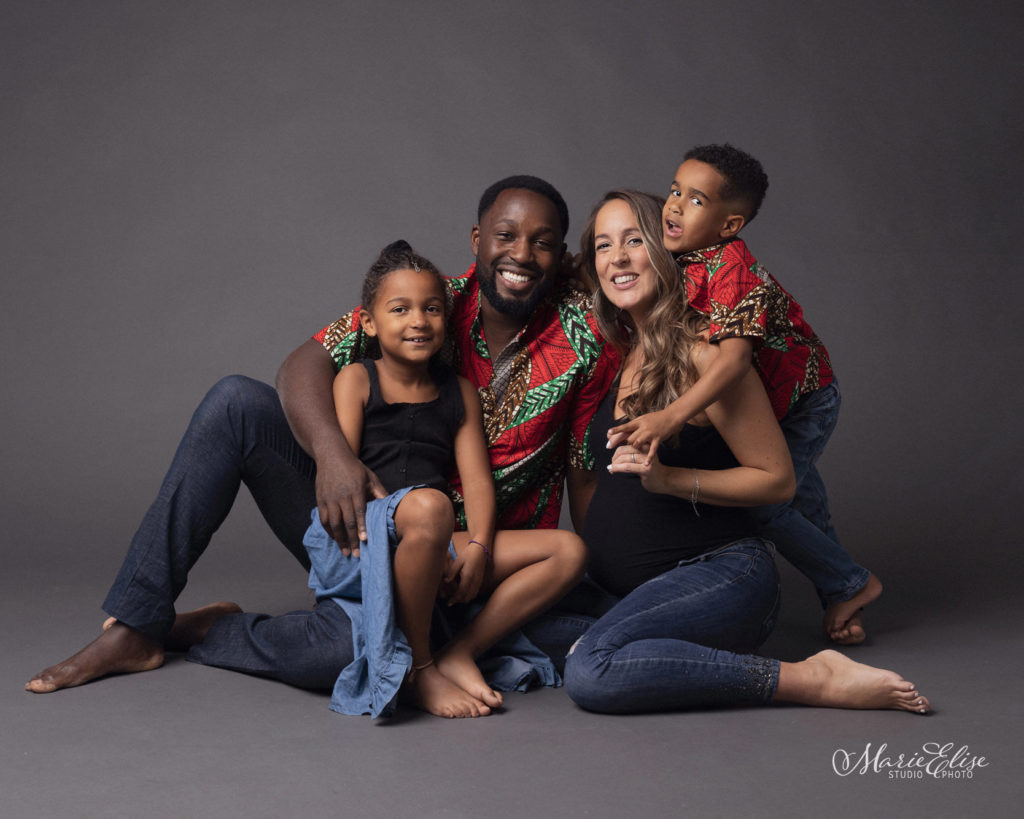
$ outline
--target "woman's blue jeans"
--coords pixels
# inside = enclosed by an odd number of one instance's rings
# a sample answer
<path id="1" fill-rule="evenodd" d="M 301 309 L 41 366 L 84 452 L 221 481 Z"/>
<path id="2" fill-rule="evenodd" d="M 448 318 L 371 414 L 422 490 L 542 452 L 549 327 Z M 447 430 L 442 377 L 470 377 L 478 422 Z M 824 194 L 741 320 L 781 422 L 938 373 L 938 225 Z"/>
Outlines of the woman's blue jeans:
<path id="1" fill-rule="evenodd" d="M 606 613 L 573 645 L 565 664 L 565 683 L 569 696 L 584 709 L 607 713 L 628 713 L 768 702 L 774 694 L 778 678 L 779 661 L 749 654 L 767 638 L 774 624 L 779 604 L 779 583 L 771 544 L 757 538 L 738 541 L 695 559 L 686 561 L 635 589 Z"/>

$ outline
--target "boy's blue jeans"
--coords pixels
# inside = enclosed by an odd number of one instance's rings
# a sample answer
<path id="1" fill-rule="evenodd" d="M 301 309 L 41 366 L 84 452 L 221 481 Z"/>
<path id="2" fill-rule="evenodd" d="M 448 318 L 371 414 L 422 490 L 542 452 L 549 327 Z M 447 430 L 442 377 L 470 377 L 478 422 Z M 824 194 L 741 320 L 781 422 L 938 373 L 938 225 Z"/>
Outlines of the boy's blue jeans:
<path id="1" fill-rule="evenodd" d="M 827 494 L 816 464 L 836 425 L 841 399 L 837 380 L 830 384 L 801 397 L 780 423 L 791 454 L 797 482 L 796 493 L 791 503 L 760 507 L 754 510 L 762 524 L 762 536 L 775 543 L 778 552 L 814 583 L 823 606 L 849 599 L 867 583 L 869 571 L 858 565 L 843 548 L 831 523 Z"/>
<path id="2" fill-rule="evenodd" d="M 779 604 L 779 584 L 771 545 L 756 537 L 733 543 L 681 564 L 633 590 L 593 624 L 572 648 L 566 660 L 565 682 L 568 695 L 584 709 L 607 713 L 628 713 L 726 705 L 767 703 L 775 693 L 778 677 L 779 661 L 749 654 L 767 638 L 774 624 Z"/>

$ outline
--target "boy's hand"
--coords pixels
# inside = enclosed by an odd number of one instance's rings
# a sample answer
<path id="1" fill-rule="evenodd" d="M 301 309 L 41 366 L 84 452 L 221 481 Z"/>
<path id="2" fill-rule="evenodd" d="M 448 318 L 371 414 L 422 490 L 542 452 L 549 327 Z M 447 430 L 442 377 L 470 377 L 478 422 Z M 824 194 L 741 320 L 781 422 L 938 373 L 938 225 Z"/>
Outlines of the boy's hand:
<path id="1" fill-rule="evenodd" d="M 449 606 L 459 603 L 466 603 L 476 598 L 482 585 L 486 569 L 487 555 L 477 544 L 469 543 L 455 559 L 449 562 L 443 580 L 443 585 L 452 590 L 447 601 Z"/>
<path id="2" fill-rule="evenodd" d="M 608 430 L 608 449 L 624 445 L 628 445 L 646 454 L 642 456 L 644 465 L 650 466 L 660 443 L 678 433 L 685 422 L 679 423 L 667 409 L 646 414 Z"/>

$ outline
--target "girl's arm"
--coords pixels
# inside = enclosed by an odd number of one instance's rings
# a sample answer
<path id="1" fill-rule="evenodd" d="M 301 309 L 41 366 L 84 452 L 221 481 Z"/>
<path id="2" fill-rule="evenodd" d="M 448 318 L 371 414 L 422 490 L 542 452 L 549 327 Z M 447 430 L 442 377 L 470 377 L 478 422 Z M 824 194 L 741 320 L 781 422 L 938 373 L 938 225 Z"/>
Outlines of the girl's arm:
<path id="1" fill-rule="evenodd" d="M 464 420 L 455 436 L 455 459 L 463 491 L 468 534 L 471 541 L 448 567 L 446 581 L 457 581 L 458 587 L 449 603 L 467 602 L 475 598 L 481 587 L 493 545 L 496 520 L 496 500 L 490 462 L 484 434 L 482 411 L 476 389 L 466 378 L 458 377 L 464 408 Z"/>
<path id="2" fill-rule="evenodd" d="M 621 445 L 613 457 L 611 471 L 640 474 L 647 490 L 720 506 L 749 506 L 786 502 L 795 493 L 795 479 L 789 451 L 761 381 L 752 368 L 747 373 L 736 386 L 728 390 L 714 403 L 707 408 L 707 415 L 732 452 L 740 466 L 721 470 L 701 470 L 666 467 L 654 456 L 649 466 L 637 457 L 638 464 L 632 464 L 634 448 Z M 703 344 L 695 352 L 695 362 L 700 372 L 713 365 L 713 358 L 720 353 L 711 345 Z"/>
<path id="3" fill-rule="evenodd" d="M 341 431 L 352 453 L 358 453 L 360 448 L 364 409 L 369 396 L 369 378 L 364 367 L 358 363 L 353 363 L 342 368 L 333 379 L 333 394 L 335 410 Z M 352 509 L 352 516 L 344 515 L 344 521 L 356 521 L 359 527 L 358 538 L 350 549 L 345 542 L 339 541 L 343 555 L 359 555 L 358 543 L 366 540 L 364 517 Z M 370 485 L 374 494 L 379 496 L 383 490 L 373 473 L 367 470 L 372 479 Z M 321 520 L 326 512 L 321 508 Z"/>
<path id="4" fill-rule="evenodd" d="M 663 410 L 645 414 L 608 430 L 609 447 L 615 447 L 624 442 L 645 453 L 648 462 L 653 458 L 659 444 L 679 432 L 688 421 L 705 410 L 738 384 L 752 369 L 751 364 L 754 345 L 749 337 L 730 337 L 714 344 L 717 352 L 695 383 L 681 396 Z"/>

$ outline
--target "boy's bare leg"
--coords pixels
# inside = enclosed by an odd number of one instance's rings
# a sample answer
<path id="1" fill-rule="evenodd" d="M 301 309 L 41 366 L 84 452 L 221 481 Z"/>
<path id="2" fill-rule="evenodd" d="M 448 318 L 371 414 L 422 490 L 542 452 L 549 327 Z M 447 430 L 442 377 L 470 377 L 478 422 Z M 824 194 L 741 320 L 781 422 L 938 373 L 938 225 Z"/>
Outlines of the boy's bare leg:
<path id="1" fill-rule="evenodd" d="M 394 559 L 395 603 L 398 622 L 410 645 L 414 670 L 409 675 L 403 687 L 405 694 L 417 707 L 436 715 L 450 718 L 483 716 L 490 713 L 490 707 L 457 685 L 439 671 L 433 661 L 430 649 L 429 634 L 433 608 L 444 571 L 448 545 L 454 522 L 451 504 L 445 495 L 433 489 L 417 489 L 410 492 L 402 499 L 394 515 L 399 540 Z"/>
<path id="2" fill-rule="evenodd" d="M 484 585 L 494 590 L 481 611 L 437 657 L 437 666 L 443 674 L 482 701 L 495 707 L 502 703 L 501 695 L 488 686 L 475 662 L 477 658 L 501 638 L 546 610 L 564 596 L 583 576 L 586 559 L 586 548 L 577 536 L 565 530 L 531 530 L 527 531 L 499 531 L 493 545 L 493 566 Z M 457 550 L 468 545 L 468 534 L 461 532 L 453 536 Z"/>
<path id="3" fill-rule="evenodd" d="M 781 662 L 775 700 L 818 706 L 857 709 L 892 709 L 924 714 L 930 710 L 930 702 L 920 695 L 913 683 L 907 681 L 895 672 L 857 663 L 832 650 L 825 650 L 798 663 Z"/>
<path id="4" fill-rule="evenodd" d="M 241 607 L 232 602 L 222 601 L 176 615 L 174 623 L 164 642 L 164 650 L 183 652 L 192 646 L 202 643 L 212 624 L 218 619 L 228 614 L 243 613 Z M 102 628 L 105 631 L 118 622 L 116 618 L 110 617 L 103 622 Z"/>
<path id="5" fill-rule="evenodd" d="M 87 646 L 61 663 L 50 667 L 39 673 L 25 685 L 25 690 L 37 693 L 49 693 L 59 689 L 77 686 L 111 674 L 140 672 L 154 669 L 162 665 L 164 658 L 164 648 L 161 641 L 120 623 L 116 623 Z"/>
<path id="6" fill-rule="evenodd" d="M 877 577 L 871 573 L 866 584 L 852 597 L 848 600 L 827 606 L 824 617 L 824 629 L 829 639 L 838 644 L 845 645 L 854 645 L 862 643 L 866 637 L 861 618 L 861 609 L 878 598 L 883 590 L 883 586 Z"/>

